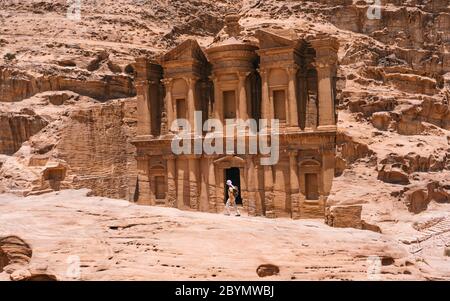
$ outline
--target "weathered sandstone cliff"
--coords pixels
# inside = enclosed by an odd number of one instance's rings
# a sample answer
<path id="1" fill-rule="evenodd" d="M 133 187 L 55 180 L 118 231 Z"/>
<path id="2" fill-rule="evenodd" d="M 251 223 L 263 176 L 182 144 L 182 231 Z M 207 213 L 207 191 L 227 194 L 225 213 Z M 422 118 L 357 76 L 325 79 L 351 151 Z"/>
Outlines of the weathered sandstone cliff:
<path id="1" fill-rule="evenodd" d="M 443 259 L 443 250 L 449 242 L 450 189 L 450 3 L 446 0 L 382 0 L 378 18 L 378 10 L 363 0 L 247 0 L 145 1 L 119 0 L 83 1 L 81 20 L 67 19 L 68 4 L 65 0 L 0 1 L 0 191 L 31 195 L 69 188 L 89 188 L 94 195 L 132 200 L 136 182 L 134 148 L 129 142 L 135 131 L 135 114 L 134 59 L 143 56 L 154 58 L 187 38 L 196 38 L 203 47 L 223 38 L 223 16 L 231 12 L 240 14 L 244 34 L 251 38 L 256 29 L 282 29 L 304 36 L 322 31 L 339 38 L 338 115 L 339 134 L 337 138 L 336 176 L 329 202 L 329 225 L 350 226 L 394 235 L 406 233 L 402 241 L 412 247 L 412 255 L 424 245 L 431 251 L 429 261 L 436 262 Z M 431 247 L 432 237 L 440 239 L 436 246 Z"/>

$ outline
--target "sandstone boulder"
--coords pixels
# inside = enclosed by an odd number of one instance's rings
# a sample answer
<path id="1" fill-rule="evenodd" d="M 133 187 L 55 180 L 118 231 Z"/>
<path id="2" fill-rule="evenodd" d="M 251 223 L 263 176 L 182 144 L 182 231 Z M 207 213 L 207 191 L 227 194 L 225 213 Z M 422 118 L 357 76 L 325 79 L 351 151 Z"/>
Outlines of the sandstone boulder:
<path id="1" fill-rule="evenodd" d="M 417 214 L 423 211 L 427 210 L 428 206 L 430 202 L 434 201 L 438 203 L 446 203 L 450 202 L 450 194 L 448 188 L 450 187 L 443 185 L 438 181 L 434 181 L 424 185 L 417 185 L 413 187 L 408 188 L 406 192 L 404 192 L 404 201 L 407 206 L 409 211 Z"/>
<path id="2" fill-rule="evenodd" d="M 383 130 L 384 131 L 388 130 L 389 127 L 392 121 L 392 119 L 389 112 L 377 112 L 373 114 L 372 115 L 371 121 L 373 126 L 379 130 Z"/>
<path id="3" fill-rule="evenodd" d="M 435 130 L 431 127 L 433 125 L 439 128 L 450 130 L 450 111 L 445 99 L 422 97 L 422 102 L 418 104 L 414 104 L 402 109 L 397 127 L 398 133 L 405 135 L 416 135 Z"/>
<path id="4" fill-rule="evenodd" d="M 417 214 L 427 209 L 428 205 L 430 201 L 428 198 L 426 191 L 422 189 L 418 189 L 416 190 L 412 190 L 407 192 L 406 195 L 406 204 L 408 208 L 409 211 Z"/>
<path id="5" fill-rule="evenodd" d="M 68 58 L 64 58 L 59 60 L 58 59 L 57 63 L 59 66 L 66 67 L 76 67 L 76 62 L 72 59 Z"/>
<path id="6" fill-rule="evenodd" d="M 337 148 L 337 158 L 338 158 L 336 162 L 337 166 L 337 174 L 341 174 L 344 169 L 346 168 L 352 163 L 359 159 L 364 158 L 372 157 L 375 153 L 371 150 L 370 150 L 367 144 L 357 141 L 348 134 L 344 132 L 338 132 L 336 140 Z"/>
<path id="7" fill-rule="evenodd" d="M 4 251 L 0 249 L 0 273 L 3 272 L 4 267 L 8 265 L 9 264 L 9 260 L 8 256 Z"/>
<path id="8" fill-rule="evenodd" d="M 402 169 L 400 165 L 396 164 L 392 165 L 388 164 L 382 166 L 380 170 L 378 172 L 378 180 L 380 180 L 387 183 L 395 184 L 406 185 L 410 183 L 408 174 Z"/>
<path id="9" fill-rule="evenodd" d="M 57 281 L 57 280 L 56 276 L 41 271 L 28 268 L 23 269 L 17 270 L 10 274 L 10 279 L 13 281 Z"/>
<path id="10" fill-rule="evenodd" d="M 427 185 L 428 197 L 429 199 L 438 203 L 450 203 L 450 186 L 448 185 L 441 185 L 441 183 L 436 181 L 432 182 Z"/>
<path id="11" fill-rule="evenodd" d="M 28 265 L 31 259 L 32 253 L 31 247 L 24 241 L 20 238 L 16 236 L 9 236 L 0 238 L 0 271 L 5 271 L 11 273 L 21 267 Z"/>
<path id="12" fill-rule="evenodd" d="M 325 220 L 326 224 L 332 227 L 343 228 L 351 228 L 362 229 L 362 223 L 361 219 L 362 205 L 351 205 L 349 206 L 332 206 L 328 208 L 327 207 Z"/>
<path id="13" fill-rule="evenodd" d="M 328 226 L 339 228 L 352 228 L 371 231 L 373 232 L 382 233 L 381 229 L 378 225 L 371 224 L 361 219 L 362 206 L 358 205 L 351 205 L 347 206 L 343 205 L 341 206 L 333 206 L 329 207 L 326 211 L 325 222 Z"/>
<path id="14" fill-rule="evenodd" d="M 269 276 L 278 275 L 280 272 L 280 270 L 278 266 L 271 264 L 262 264 L 257 268 L 256 272 L 259 277 L 265 277 Z"/>
<path id="15" fill-rule="evenodd" d="M 450 257 L 450 247 L 446 247 L 444 250 L 444 256 Z"/>
<path id="16" fill-rule="evenodd" d="M 10 279 L 13 281 L 22 281 L 31 277 L 32 276 L 30 271 L 27 269 L 19 269 L 10 274 Z"/>
<path id="17" fill-rule="evenodd" d="M 363 230 L 367 230 L 379 233 L 382 233 L 381 228 L 379 226 L 372 224 L 365 222 L 367 221 L 362 220 L 362 228 Z"/>

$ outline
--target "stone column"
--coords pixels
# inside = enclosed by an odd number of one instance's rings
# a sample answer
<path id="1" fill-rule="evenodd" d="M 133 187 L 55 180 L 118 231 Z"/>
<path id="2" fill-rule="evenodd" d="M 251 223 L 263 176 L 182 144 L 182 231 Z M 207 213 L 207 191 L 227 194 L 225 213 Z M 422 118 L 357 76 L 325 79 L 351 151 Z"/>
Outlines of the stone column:
<path id="1" fill-rule="evenodd" d="M 256 215 L 263 215 L 264 212 L 263 207 L 263 200 L 261 196 L 261 186 L 265 186 L 264 185 L 263 181 L 261 184 L 260 179 L 261 170 L 263 166 L 255 164 L 254 163 L 255 175 L 255 179 L 254 177 L 255 183 L 255 195 L 256 211 Z"/>
<path id="2" fill-rule="evenodd" d="M 238 89 L 239 93 L 238 104 L 239 105 L 235 107 L 240 111 L 238 111 L 237 118 L 244 120 L 244 121 L 248 119 L 247 101 L 246 82 L 247 77 L 249 74 L 249 72 L 238 72 L 239 83 L 238 84 Z"/>
<path id="3" fill-rule="evenodd" d="M 323 151 L 322 160 L 323 164 L 322 165 L 322 174 L 323 190 L 322 188 L 323 194 L 323 199 L 324 201 L 322 205 L 325 207 L 326 205 L 326 201 L 331 191 L 335 170 L 335 146 L 333 142 L 328 148 Z"/>
<path id="4" fill-rule="evenodd" d="M 216 204 L 217 200 L 216 191 L 216 183 L 215 166 L 213 160 L 215 159 L 212 157 L 208 157 L 208 186 L 209 206 L 209 212 L 213 213 L 217 213 L 217 208 Z"/>
<path id="5" fill-rule="evenodd" d="M 241 187 L 239 188 L 241 191 L 241 196 L 243 209 L 248 212 L 249 205 L 248 196 L 249 195 L 248 188 L 248 184 L 247 169 L 244 167 L 240 167 L 239 170 L 240 170 L 241 180 Z"/>
<path id="6" fill-rule="evenodd" d="M 223 212 L 225 206 L 224 199 L 225 183 L 224 174 L 224 169 L 216 165 L 215 168 L 216 182 L 215 180 L 216 186 L 216 212 Z"/>
<path id="7" fill-rule="evenodd" d="M 288 111 L 286 115 L 288 118 L 288 125 L 294 129 L 298 128 L 299 124 L 298 119 L 297 93 L 296 94 L 297 84 L 296 75 L 298 70 L 297 66 L 292 66 L 287 68 L 287 72 L 289 77 L 288 88 Z"/>
<path id="8" fill-rule="evenodd" d="M 224 121 L 223 116 L 224 118 L 223 109 L 223 104 L 222 93 L 220 87 L 219 79 L 218 76 L 212 76 L 209 78 L 213 81 L 214 87 L 214 118 L 218 119 L 219 120 L 223 123 Z"/>
<path id="9" fill-rule="evenodd" d="M 318 60 L 316 64 L 318 79 L 318 89 L 319 93 L 318 106 L 319 122 L 318 129 L 330 129 L 332 130 L 336 128 L 334 101 L 335 103 L 334 87 L 334 67 L 326 60 Z"/>
<path id="10" fill-rule="evenodd" d="M 310 42 L 316 51 L 316 57 L 315 66 L 317 70 L 318 82 L 318 91 L 319 97 L 318 101 L 319 105 L 319 121 L 318 130 L 336 130 L 335 109 L 335 86 L 334 79 L 336 75 L 337 62 L 338 60 L 337 54 L 339 47 L 337 39 L 330 37 L 324 36 Z"/>
<path id="11" fill-rule="evenodd" d="M 289 152 L 290 166 L 290 186 L 291 192 L 290 190 L 291 200 L 291 215 L 293 219 L 297 219 L 300 217 L 299 210 L 299 186 L 298 169 L 298 165 L 297 158 L 298 154 L 297 151 L 292 151 L 294 152 Z"/>
<path id="12" fill-rule="evenodd" d="M 273 200 L 274 202 L 273 183 L 273 179 L 272 166 L 268 165 L 267 165 L 265 166 L 264 167 L 264 178 L 265 208 L 265 213 L 266 217 L 271 218 L 275 218 L 274 205 Z"/>
<path id="13" fill-rule="evenodd" d="M 137 136 L 152 136 L 151 119 L 150 103 L 149 94 L 149 80 L 141 80 L 136 82 L 137 102 Z"/>
<path id="14" fill-rule="evenodd" d="M 257 215 L 256 196 L 256 190 L 257 176 L 258 178 L 253 160 L 253 158 L 249 158 L 247 161 L 248 171 L 248 188 L 247 186 L 248 192 L 248 212 L 249 216 L 255 216 Z"/>
<path id="15" fill-rule="evenodd" d="M 271 118 L 272 120 L 271 112 L 273 111 L 271 108 L 270 97 L 269 93 L 268 76 L 268 70 L 264 69 L 260 69 L 259 72 L 261 77 L 262 83 L 262 97 L 261 112 L 262 118 L 267 120 L 269 125 Z"/>
<path id="16" fill-rule="evenodd" d="M 305 195 L 306 191 L 305 186 L 305 177 L 300 163 L 298 163 L 297 166 L 299 185 L 298 201 L 299 205 L 299 217 L 302 218 L 305 216 L 304 208 L 306 200 L 306 196 Z"/>
<path id="17" fill-rule="evenodd" d="M 177 208 L 182 209 L 186 207 L 184 200 L 185 196 L 190 192 L 185 190 L 185 182 L 188 177 L 188 168 L 186 160 L 181 158 L 177 158 L 179 159 L 176 159 L 177 171 Z"/>
<path id="18" fill-rule="evenodd" d="M 196 211 L 199 207 L 198 185 L 197 177 L 198 175 L 198 159 L 194 156 L 192 156 L 188 158 L 189 180 L 189 192 L 190 208 L 192 209 L 196 209 Z"/>
<path id="19" fill-rule="evenodd" d="M 169 131 L 170 133 L 171 131 L 172 122 L 175 120 L 175 110 L 173 101 L 172 96 L 172 89 L 173 79 L 169 78 L 167 78 L 162 80 L 163 85 L 164 83 L 165 89 L 165 105 L 166 109 L 167 127 Z"/>
<path id="20" fill-rule="evenodd" d="M 141 205 L 152 205 L 152 198 L 153 200 L 151 186 L 149 175 L 149 160 L 147 156 L 136 156 L 137 164 L 138 177 L 139 193 L 137 203 Z"/>
<path id="21" fill-rule="evenodd" d="M 167 174 L 167 206 L 176 208 L 178 206 L 177 201 L 177 197 L 176 193 L 177 189 L 176 180 L 176 167 L 175 160 L 174 156 L 168 156 L 167 158 L 166 156 Z"/>
<path id="22" fill-rule="evenodd" d="M 195 89 L 198 78 L 194 76 L 191 77 L 187 79 L 188 87 L 187 103 L 188 113 L 188 118 L 187 118 L 189 122 L 191 127 L 191 131 L 193 132 L 195 128 L 194 116 L 195 108 L 195 93 L 196 89 Z"/>
<path id="23" fill-rule="evenodd" d="M 298 109 L 298 116 L 299 127 L 302 129 L 306 129 L 307 125 L 307 107 L 308 93 L 308 89 L 306 73 L 306 68 L 304 68 L 300 70 L 300 76 L 298 77 L 298 81 L 297 83 L 299 88 L 298 95 L 299 99 L 298 104 L 297 110 Z"/>
<path id="24" fill-rule="evenodd" d="M 208 212 L 209 210 L 209 194 L 208 190 L 209 170 L 209 159 L 204 157 L 199 159 L 200 163 L 200 190 L 199 207 L 200 211 L 204 212 Z"/>

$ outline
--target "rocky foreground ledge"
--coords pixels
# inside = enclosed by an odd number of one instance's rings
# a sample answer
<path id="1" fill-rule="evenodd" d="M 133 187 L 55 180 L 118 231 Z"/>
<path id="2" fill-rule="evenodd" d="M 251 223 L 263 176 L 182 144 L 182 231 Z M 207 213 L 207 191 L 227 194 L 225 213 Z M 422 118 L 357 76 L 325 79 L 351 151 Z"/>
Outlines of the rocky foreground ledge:
<path id="1" fill-rule="evenodd" d="M 450 279 L 445 270 L 448 261 L 432 267 L 422 258 L 415 256 L 396 237 L 364 230 L 331 228 L 319 220 L 300 220 L 239 217 L 193 212 L 185 212 L 169 208 L 137 206 L 128 202 L 97 197 L 87 197 L 88 190 L 68 190 L 24 198 L 11 195 L 0 195 L 0 280 L 186 280 L 221 279 L 270 280 L 313 279 L 366 280 L 380 265 L 380 273 L 376 278 L 384 280 L 399 280 Z M 373 260 L 374 256 L 381 258 L 378 262 Z"/>

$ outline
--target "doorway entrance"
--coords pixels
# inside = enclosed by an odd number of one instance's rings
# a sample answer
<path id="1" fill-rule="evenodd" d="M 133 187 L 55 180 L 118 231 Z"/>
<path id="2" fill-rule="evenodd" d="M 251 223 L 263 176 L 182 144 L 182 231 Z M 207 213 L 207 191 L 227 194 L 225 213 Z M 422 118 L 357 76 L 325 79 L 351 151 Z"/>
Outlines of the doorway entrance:
<path id="1" fill-rule="evenodd" d="M 305 175 L 305 181 L 306 195 L 306 199 L 309 200 L 318 200 L 319 198 L 318 179 L 317 174 L 314 174 L 308 173 L 306 174 Z"/>
<path id="2" fill-rule="evenodd" d="M 238 168 L 230 168 L 225 170 L 225 181 L 230 180 L 231 180 L 233 185 L 238 187 L 238 189 L 239 193 L 237 198 L 236 199 L 236 204 L 242 204 L 241 192 L 240 173 L 240 169 Z M 224 198 L 224 202 L 226 203 L 228 195 L 227 191 L 228 187 L 225 183 Z"/>

